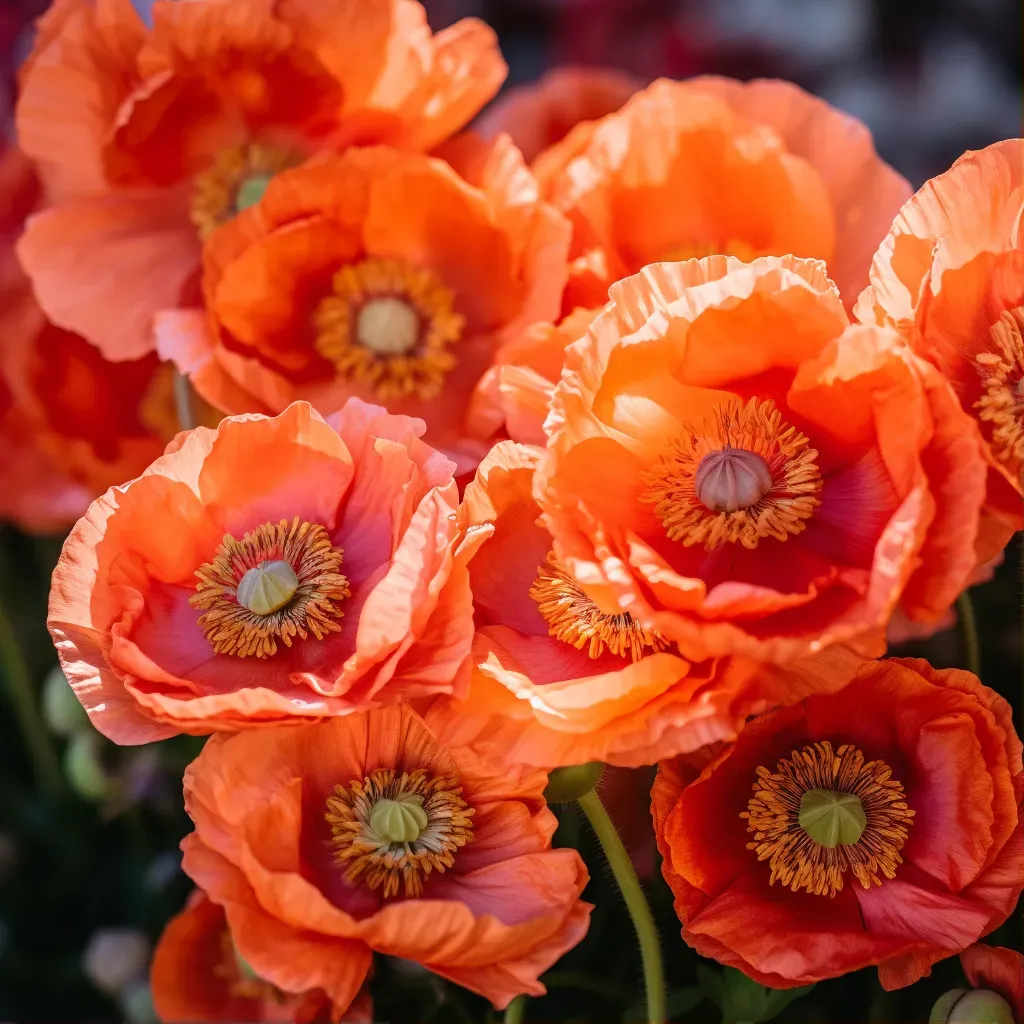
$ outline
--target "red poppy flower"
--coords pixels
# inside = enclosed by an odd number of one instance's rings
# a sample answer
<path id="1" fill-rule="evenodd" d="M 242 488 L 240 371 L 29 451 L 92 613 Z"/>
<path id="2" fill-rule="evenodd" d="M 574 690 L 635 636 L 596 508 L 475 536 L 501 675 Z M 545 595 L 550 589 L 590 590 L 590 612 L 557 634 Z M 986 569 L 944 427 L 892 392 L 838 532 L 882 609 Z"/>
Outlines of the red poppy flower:
<path id="1" fill-rule="evenodd" d="M 800 986 L 876 964 L 884 988 L 900 988 L 929 973 L 933 964 L 970 946 L 1008 919 L 1024 886 L 1024 831 L 1020 822 L 1024 774 L 1009 704 L 969 673 L 957 670 L 936 671 L 919 659 L 868 662 L 846 689 L 761 716 L 699 774 L 673 762 L 661 763 L 651 803 L 666 878 L 673 891 L 684 938 L 699 954 L 714 958 L 771 987 Z"/>

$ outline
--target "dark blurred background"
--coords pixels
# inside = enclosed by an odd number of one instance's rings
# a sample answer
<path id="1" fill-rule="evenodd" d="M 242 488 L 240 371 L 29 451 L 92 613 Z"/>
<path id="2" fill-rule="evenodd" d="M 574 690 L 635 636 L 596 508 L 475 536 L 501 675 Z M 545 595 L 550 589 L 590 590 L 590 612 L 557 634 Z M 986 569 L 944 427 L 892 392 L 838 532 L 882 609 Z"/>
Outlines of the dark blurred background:
<path id="1" fill-rule="evenodd" d="M 963 151 L 1021 134 L 1021 4 L 1016 0 L 425 0 L 435 30 L 471 14 L 495 27 L 510 68 L 509 87 L 532 80 L 554 64 L 603 65 L 623 68 L 643 80 L 707 73 L 791 79 L 868 123 L 881 154 L 916 185 L 948 167 Z M 41 796 L 32 783 L 32 762 L 6 693 L 0 694 L 0 1021 L 117 1020 L 153 1024 L 144 980 L 149 949 L 169 916 L 181 906 L 189 887 L 178 866 L 177 843 L 189 827 L 180 801 L 180 772 L 199 747 L 186 737 L 151 749 L 118 750 L 87 729 L 59 699 L 61 679 L 44 685 L 56 662 L 45 628 L 46 587 L 61 539 L 29 539 L 0 527 L 0 600 L 10 612 L 14 635 L 27 661 L 27 682 L 53 697 L 45 712 L 60 759 L 52 797 Z M 565 812 L 558 839 L 580 845 L 595 878 L 587 897 L 598 906 L 591 936 L 558 967 L 564 984 L 531 1010 L 530 1020 L 621 1021 L 641 983 L 629 921 L 600 864 L 591 838 L 576 816 Z M 963 981 L 955 959 L 938 966 L 933 977 L 904 992 L 884 994 L 872 970 L 818 986 L 777 1018 L 789 1022 L 866 1022 L 890 1024 L 925 1020 L 936 996 Z M 1014 542 L 994 580 L 974 590 L 982 639 L 984 680 L 1020 706 L 1021 660 L 1019 544 Z M 398 965 L 383 964 L 375 986 L 378 1019 L 396 1022 L 485 1020 L 483 1003 Z M 696 960 L 680 941 L 669 894 L 655 867 L 642 807 L 650 772 L 633 787 L 633 807 L 618 812 L 642 826 L 634 841 L 662 929 L 670 984 L 677 989 L 695 984 Z M 9 129 L 15 67 L 30 44 L 30 20 L 46 6 L 41 0 L 0 0 L 0 123 Z M 924 656 L 940 667 L 966 664 L 962 635 L 955 629 L 893 651 Z M 1022 948 L 1021 922 L 1016 919 L 988 941 Z M 706 1001 L 678 1019 L 715 1024 L 718 1012 Z M 581 973 L 593 981 L 590 991 L 564 986 Z"/>

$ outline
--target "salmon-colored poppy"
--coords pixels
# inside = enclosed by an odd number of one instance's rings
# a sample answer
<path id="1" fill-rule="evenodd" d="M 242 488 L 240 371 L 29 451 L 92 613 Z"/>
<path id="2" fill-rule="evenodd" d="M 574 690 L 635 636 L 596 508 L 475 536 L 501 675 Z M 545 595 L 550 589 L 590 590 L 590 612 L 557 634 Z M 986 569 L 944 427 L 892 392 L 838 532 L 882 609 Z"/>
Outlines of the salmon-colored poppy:
<path id="1" fill-rule="evenodd" d="M 487 139 L 506 132 L 531 164 L 543 152 L 561 141 L 581 123 L 595 121 L 619 109 L 641 86 L 641 82 L 625 72 L 612 68 L 563 66 L 550 69 L 534 82 L 512 88 L 493 103 L 477 122 L 476 129 Z"/>
<path id="2" fill-rule="evenodd" d="M 883 327 L 850 326 L 839 295 L 818 262 L 766 257 L 749 264 L 719 256 L 677 264 L 659 264 L 612 286 L 612 302 L 580 342 L 570 347 L 546 425 L 549 445 L 536 477 L 536 491 L 559 558 L 604 613 L 627 611 L 693 659 L 736 653 L 781 663 L 844 641 L 866 654 L 881 650 L 880 636 L 898 602 L 911 620 L 937 621 L 966 584 L 976 565 L 975 544 L 985 484 L 980 435 L 941 375 Z"/>
<path id="3" fill-rule="evenodd" d="M 533 771 L 514 776 L 483 761 L 469 748 L 443 746 L 408 706 L 381 709 L 311 725 L 215 736 L 185 774 L 185 802 L 196 831 L 183 842 L 185 870 L 225 912 L 236 949 L 261 977 L 286 992 L 322 988 L 336 1005 L 344 1005 L 361 989 L 374 951 L 412 961 L 503 1006 L 519 993 L 543 994 L 538 977 L 586 933 L 591 907 L 578 899 L 589 877 L 576 850 L 550 848 L 556 821 L 542 798 L 547 775 Z"/>
<path id="4" fill-rule="evenodd" d="M 996 993 L 1004 999 L 1013 1011 L 1014 1019 L 1018 1024 L 1024 1020 L 1024 955 L 1019 951 L 1002 947 L 994 947 L 983 944 L 975 944 L 961 953 L 960 960 L 968 981 L 973 989 L 984 989 Z"/>
<path id="5" fill-rule="evenodd" d="M 393 411 L 425 419 L 428 439 L 470 469 L 487 452 L 486 438 L 469 438 L 467 418 L 474 389 L 502 346 L 516 339 L 529 324 L 556 317 L 565 278 L 569 224 L 540 200 L 519 154 L 505 138 L 489 146 L 468 135 L 445 149 L 447 160 L 381 147 L 354 149 L 278 175 L 259 202 L 209 237 L 204 256 L 205 310 L 170 311 L 158 317 L 159 350 L 188 372 L 197 390 L 211 403 L 230 412 L 278 411 L 293 399 L 305 399 L 327 415 L 352 395 L 386 404 Z"/>
<path id="6" fill-rule="evenodd" d="M 258 1021 L 297 1024 L 332 1024 L 341 1020 L 348 1024 L 369 1024 L 373 1020 L 369 996 L 358 997 L 353 1005 L 332 1006 L 330 999 L 322 989 L 284 991 L 261 978 L 239 954 L 232 940 L 223 908 L 209 900 L 199 889 L 190 896 L 185 908 L 168 923 L 154 952 L 150 975 L 150 986 L 156 1015 L 167 1024 L 179 1022 L 221 1022 Z"/>
<path id="7" fill-rule="evenodd" d="M 933 964 L 970 946 L 1008 919 L 1024 886 L 1024 853 L 1020 807 L 1024 786 L 1020 745 L 1008 703 L 966 671 L 934 669 L 919 659 L 868 662 L 846 689 L 761 716 L 697 776 L 670 761 L 660 765 L 651 804 L 666 879 L 672 889 L 686 942 L 700 954 L 734 967 L 770 988 L 800 986 L 876 964 L 885 989 L 904 987 L 929 973 Z"/>
<path id="8" fill-rule="evenodd" d="M 583 337 L 600 310 L 578 308 L 556 323 L 540 322 L 531 325 L 495 353 L 492 364 L 478 381 L 470 406 L 467 423 L 468 435 L 477 438 L 496 438 L 504 436 L 524 444 L 543 445 L 546 440 L 543 428 L 554 388 L 560 377 L 566 347 Z"/>
<path id="9" fill-rule="evenodd" d="M 48 623 L 65 673 L 98 729 L 119 743 L 143 743 L 182 732 L 198 734 L 343 714 L 389 701 L 456 691 L 472 640 L 472 607 L 466 563 L 487 528 L 465 531 L 456 522 L 457 495 L 452 463 L 420 441 L 421 423 L 354 400 L 329 424 L 302 402 L 274 418 L 246 415 L 180 435 L 141 477 L 100 497 L 72 531 L 54 573 Z"/>
<path id="10" fill-rule="evenodd" d="M 660 631 L 643 627 L 629 612 L 602 613 L 556 557 L 531 491 L 538 451 L 505 441 L 495 446 L 466 490 L 462 511 L 468 523 L 492 526 L 494 531 L 470 565 L 477 632 L 473 647 L 474 672 L 469 693 L 452 701 L 442 700 L 428 716 L 444 738 L 474 743 L 505 764 L 550 767 L 597 760 L 632 767 L 736 736 L 750 714 L 798 700 L 811 693 L 838 689 L 851 677 L 860 661 L 842 648 L 777 669 L 765 669 L 750 657 L 708 658 L 692 665 Z"/>
<path id="11" fill-rule="evenodd" d="M 406 0 L 158 0 L 150 6 L 151 27 L 144 24 L 130 0 L 60 0 L 45 17 L 23 74 L 17 113 L 19 137 L 28 155 L 38 161 L 54 206 L 34 219 L 18 249 L 47 314 L 58 326 L 80 333 L 111 359 L 134 359 L 152 350 L 152 314 L 194 296 L 202 237 L 256 199 L 272 175 L 315 152 L 377 141 L 420 151 L 433 148 L 463 126 L 498 89 L 506 73 L 492 30 L 470 18 L 432 36 L 421 4 Z"/>
<path id="12" fill-rule="evenodd" d="M 1024 339 L 1024 227 L 1020 216 L 1024 193 L 1024 140 L 1015 138 L 963 156 L 951 169 L 926 183 L 904 206 L 878 251 L 871 268 L 871 285 L 858 300 L 857 315 L 866 322 L 892 324 L 918 354 L 934 363 L 951 382 L 964 409 L 976 420 L 986 441 L 986 457 L 990 466 L 985 543 L 979 549 L 980 558 L 992 557 L 1024 522 Z"/>
<path id="13" fill-rule="evenodd" d="M 14 256 L 14 241 L 39 201 L 39 183 L 32 164 L 16 147 L 9 147 L 0 154 L 0 331 L 4 342 L 0 352 L 0 371 L 2 451 L 0 455 L 0 515 L 33 532 L 65 528 L 83 514 L 91 501 L 110 486 L 139 475 L 159 454 L 178 429 L 173 390 L 173 367 L 160 363 L 155 353 L 123 363 L 112 363 L 80 337 L 49 324 L 36 302 L 29 282 Z M 202 409 L 205 419 L 213 418 L 210 410 Z"/>
<path id="14" fill-rule="evenodd" d="M 579 127 L 535 162 L 547 197 L 574 222 L 571 281 L 566 293 L 567 308 L 602 304 L 609 284 L 656 262 L 727 253 L 748 261 L 756 256 L 789 254 L 824 260 L 846 303 L 851 305 L 865 284 L 872 255 L 911 187 L 876 155 L 869 132 L 861 123 L 789 83 L 765 80 L 743 83 L 716 77 L 700 77 L 683 82 L 660 80 L 632 98 L 620 111 Z"/>

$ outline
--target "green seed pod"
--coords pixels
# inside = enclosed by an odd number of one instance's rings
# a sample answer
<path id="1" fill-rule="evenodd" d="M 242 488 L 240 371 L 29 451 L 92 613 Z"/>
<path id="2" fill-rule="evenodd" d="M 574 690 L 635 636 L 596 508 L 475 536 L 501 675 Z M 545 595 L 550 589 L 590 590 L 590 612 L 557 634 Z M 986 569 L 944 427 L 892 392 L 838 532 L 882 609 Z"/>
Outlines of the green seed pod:
<path id="1" fill-rule="evenodd" d="M 549 781 L 544 794 L 546 800 L 550 803 L 566 803 L 575 801 L 593 791 L 599 782 L 603 773 L 604 766 L 603 762 L 591 762 L 585 764 L 554 769 L 549 776 Z"/>

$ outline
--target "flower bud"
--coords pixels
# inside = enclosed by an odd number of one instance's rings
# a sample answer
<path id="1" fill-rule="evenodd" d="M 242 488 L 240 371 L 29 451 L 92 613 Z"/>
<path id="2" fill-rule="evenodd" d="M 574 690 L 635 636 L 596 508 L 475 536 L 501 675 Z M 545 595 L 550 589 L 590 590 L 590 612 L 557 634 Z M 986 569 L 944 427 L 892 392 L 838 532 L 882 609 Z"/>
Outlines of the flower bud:
<path id="1" fill-rule="evenodd" d="M 568 803 L 588 794 L 596 787 L 605 768 L 603 762 L 591 762 L 585 764 L 554 769 L 549 776 L 549 781 L 544 793 L 545 799 L 550 803 Z"/>
<path id="2" fill-rule="evenodd" d="M 1015 1024 L 1013 1012 L 1008 1002 L 998 993 L 985 989 L 955 989 L 947 992 L 937 1000 L 929 1018 L 929 1024 Z"/>

